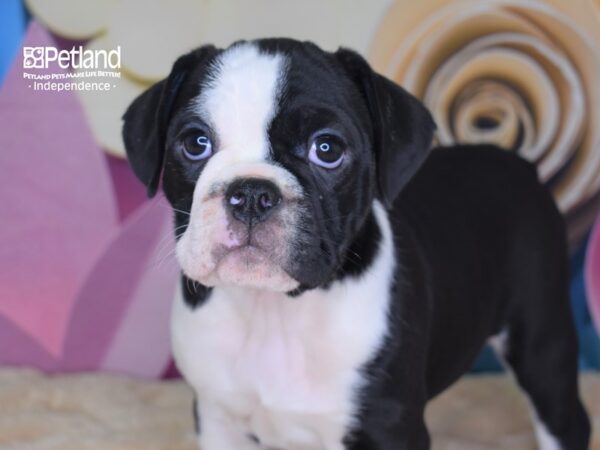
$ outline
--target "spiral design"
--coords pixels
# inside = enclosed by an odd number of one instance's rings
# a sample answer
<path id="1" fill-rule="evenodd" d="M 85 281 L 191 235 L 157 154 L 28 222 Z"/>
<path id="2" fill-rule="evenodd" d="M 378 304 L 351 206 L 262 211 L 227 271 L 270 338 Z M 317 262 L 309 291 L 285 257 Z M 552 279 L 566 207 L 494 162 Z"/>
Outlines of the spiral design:
<path id="1" fill-rule="evenodd" d="M 421 98 L 432 111 L 439 126 L 437 138 L 441 144 L 492 142 L 516 152 L 537 165 L 540 178 L 551 186 L 560 208 L 568 217 L 570 237 L 575 240 L 588 229 L 594 216 L 600 189 L 600 28 L 598 1 L 585 0 L 561 1 L 509 1 L 505 0 L 471 1 L 428 0 L 417 2 L 397 0 L 390 8 L 376 33 L 372 46 L 371 58 L 376 68 Z"/>

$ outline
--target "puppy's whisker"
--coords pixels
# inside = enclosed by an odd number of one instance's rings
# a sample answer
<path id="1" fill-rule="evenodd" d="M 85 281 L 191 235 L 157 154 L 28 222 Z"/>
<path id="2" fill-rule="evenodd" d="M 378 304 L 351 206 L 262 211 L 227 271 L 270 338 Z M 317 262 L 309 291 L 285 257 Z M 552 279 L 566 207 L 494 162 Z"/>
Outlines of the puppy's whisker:
<path id="1" fill-rule="evenodd" d="M 187 226 L 187 224 L 175 228 L 174 230 L 170 230 L 166 232 L 159 242 L 156 247 L 157 247 L 156 253 L 158 257 L 167 249 L 170 249 L 173 244 L 183 233 L 176 234 L 179 230 Z M 175 237 L 172 235 L 175 231 Z"/>
<path id="2" fill-rule="evenodd" d="M 169 252 L 173 246 L 173 235 L 170 229 L 160 240 L 156 246 L 156 250 L 155 251 L 157 259 L 162 259 L 162 255 L 166 252 Z"/>
<path id="3" fill-rule="evenodd" d="M 358 253 L 350 249 L 347 249 L 345 255 L 344 253 L 343 258 L 348 260 L 356 264 L 359 264 L 363 258 Z M 326 243 L 332 244 L 337 246 L 339 244 L 334 240 L 324 236 L 319 238 Z M 314 231 L 301 227 L 303 226 L 297 226 L 297 228 L 307 233 L 311 233 Z M 330 256 L 327 252 L 320 248 L 319 249 L 322 255 L 326 256 Z"/>
<path id="4" fill-rule="evenodd" d="M 159 258 L 157 257 L 152 267 L 156 269 L 160 269 L 167 261 L 171 260 L 176 263 L 176 259 L 170 257 L 174 257 L 176 253 L 176 248 L 174 247 L 171 249 L 165 254 Z"/>
<path id="5" fill-rule="evenodd" d="M 154 204 L 160 205 L 159 206 L 166 209 L 170 211 L 177 212 L 185 214 L 190 215 L 190 212 L 182 210 L 175 208 L 171 205 L 169 203 L 161 202 L 163 201 L 158 201 Z"/>
<path id="6" fill-rule="evenodd" d="M 176 234 L 173 238 L 172 232 L 168 232 L 168 233 L 162 240 L 162 244 L 157 245 L 156 256 L 154 259 L 155 263 L 153 266 L 157 268 L 162 267 L 163 263 L 176 253 L 176 248 L 174 244 L 184 233 Z"/>
<path id="7" fill-rule="evenodd" d="M 183 224 L 166 233 L 161 239 L 157 245 L 156 256 L 156 266 L 154 267 L 160 268 L 171 256 L 175 254 L 176 250 L 175 244 L 179 238 L 181 238 L 189 226 L 189 224 Z M 212 220 L 214 221 L 203 223 L 202 225 L 193 227 L 198 231 L 201 231 L 208 227 L 213 226 L 218 220 Z M 185 229 L 182 233 L 177 233 L 180 229 Z M 173 232 L 175 232 L 175 236 L 173 236 Z"/>
<path id="8" fill-rule="evenodd" d="M 171 208 L 174 212 L 181 213 L 186 215 L 191 216 L 191 213 L 187 211 L 180 210 L 175 208 Z"/>

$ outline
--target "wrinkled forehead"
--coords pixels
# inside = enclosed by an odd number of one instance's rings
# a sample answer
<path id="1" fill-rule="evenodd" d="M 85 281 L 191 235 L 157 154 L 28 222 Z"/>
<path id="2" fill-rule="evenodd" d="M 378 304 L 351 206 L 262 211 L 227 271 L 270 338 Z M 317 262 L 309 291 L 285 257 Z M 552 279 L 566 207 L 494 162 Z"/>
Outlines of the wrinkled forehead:
<path id="1" fill-rule="evenodd" d="M 220 151 L 244 148 L 244 159 L 264 159 L 269 152 L 267 134 L 269 124 L 277 112 L 281 92 L 285 83 L 288 57 L 282 53 L 269 53 L 262 51 L 255 43 L 242 43 L 224 51 L 211 63 L 207 73 L 201 83 L 199 93 L 192 103 L 192 110 L 210 126 L 217 136 Z"/>
<path id="2" fill-rule="evenodd" d="M 358 127 L 357 118 L 362 112 L 363 105 L 357 97 L 353 84 L 333 60 L 331 55 L 310 44 L 275 39 L 239 43 L 219 53 L 206 67 L 198 68 L 188 83 L 187 106 L 185 110 L 198 117 L 212 129 L 220 151 L 244 149 L 243 159 L 264 160 L 269 154 L 269 129 L 274 123 L 287 132 L 297 133 L 299 129 L 316 131 L 319 127 L 335 122 L 344 123 L 351 128 Z"/>

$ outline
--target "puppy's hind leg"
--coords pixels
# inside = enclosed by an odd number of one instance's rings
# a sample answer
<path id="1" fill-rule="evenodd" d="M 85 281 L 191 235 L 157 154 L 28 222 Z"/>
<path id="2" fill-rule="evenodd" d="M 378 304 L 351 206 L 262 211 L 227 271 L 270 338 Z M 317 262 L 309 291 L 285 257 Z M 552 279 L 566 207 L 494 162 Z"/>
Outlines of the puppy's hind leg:
<path id="1" fill-rule="evenodd" d="M 520 268 L 520 272 L 511 274 L 511 290 L 506 329 L 496 340 L 492 339 L 491 343 L 514 375 L 518 383 L 528 396 L 533 410 L 538 445 L 541 450 L 586 450 L 589 444 L 590 422 L 579 397 L 578 386 L 578 343 L 568 297 L 568 271 L 566 254 L 559 240 L 553 244 L 546 240 L 544 248 L 532 251 L 531 245 L 523 245 L 519 256 L 522 264 L 513 264 L 514 268 Z"/>
<path id="2" fill-rule="evenodd" d="M 554 326 L 548 325 L 546 332 L 542 332 L 536 324 L 530 328 L 525 324 L 512 324 L 492 345 L 500 354 L 508 369 L 512 371 L 518 383 L 530 400 L 539 450 L 584 450 L 588 448 L 590 429 L 589 420 L 579 398 L 577 374 L 577 347 L 572 324 L 566 319 L 561 326 L 566 327 L 556 336 L 558 324 Z"/>

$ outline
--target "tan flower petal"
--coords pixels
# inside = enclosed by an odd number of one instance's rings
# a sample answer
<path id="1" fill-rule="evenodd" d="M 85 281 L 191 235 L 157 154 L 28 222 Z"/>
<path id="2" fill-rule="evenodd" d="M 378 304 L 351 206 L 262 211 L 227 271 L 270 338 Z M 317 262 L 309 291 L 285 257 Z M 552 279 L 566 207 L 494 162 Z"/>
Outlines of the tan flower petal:
<path id="1" fill-rule="evenodd" d="M 125 157 L 124 145 L 121 136 L 121 118 L 129 104 L 149 86 L 147 84 L 139 83 L 123 76 L 119 78 L 85 78 L 85 82 L 110 82 L 113 87 L 108 91 L 78 91 L 86 115 L 96 140 L 105 150 L 118 157 Z M 115 47 L 105 35 L 89 43 L 86 49 L 111 49 Z M 84 68 L 77 71 L 84 72 Z"/>
<path id="2" fill-rule="evenodd" d="M 157 0 L 153 1 L 137 0 L 122 0 L 111 16 L 108 34 L 111 41 L 121 46 L 123 54 L 122 60 L 123 68 L 136 78 L 147 81 L 157 81 L 167 76 L 175 59 L 203 43 L 202 37 L 208 18 L 203 9 L 208 0 Z"/>
<path id="3" fill-rule="evenodd" d="M 346 46 L 365 53 L 373 31 L 389 4 L 391 0 L 354 0 L 350 3 L 346 0 L 305 0 L 301 1 L 289 0 L 227 0 L 229 1 L 209 2 L 207 13 L 211 19 L 204 35 L 206 40 L 225 47 L 237 39 L 250 39 L 266 37 L 287 37 L 303 40 L 309 40 L 328 50 L 335 50 L 340 46 Z"/>
<path id="4" fill-rule="evenodd" d="M 238 40 L 281 36 L 314 41 L 325 49 L 334 50 L 341 45 L 353 48 L 364 53 L 374 28 L 390 0 L 355 0 L 350 8 L 346 0 L 306 0 L 302 1 L 242 0 L 213 1 L 207 0 L 158 0 L 151 2 L 140 0 L 122 0 L 122 4 L 114 10 L 108 32 L 112 41 L 122 46 L 124 69 L 137 78 L 154 81 L 166 77 L 174 60 L 187 50 L 209 43 L 224 47 Z"/>
<path id="5" fill-rule="evenodd" d="M 90 38 L 100 33 L 106 29 L 108 18 L 119 0 L 26 0 L 25 2 L 30 12 L 53 32 L 66 38 L 77 40 L 81 40 Z"/>

